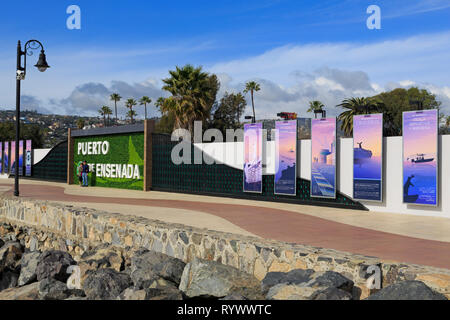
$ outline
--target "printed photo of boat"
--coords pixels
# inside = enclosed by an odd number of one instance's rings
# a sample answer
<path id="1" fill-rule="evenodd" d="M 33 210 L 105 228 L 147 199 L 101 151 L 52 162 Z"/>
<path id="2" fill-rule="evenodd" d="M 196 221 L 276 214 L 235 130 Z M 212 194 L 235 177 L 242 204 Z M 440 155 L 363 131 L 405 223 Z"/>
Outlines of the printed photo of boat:
<path id="1" fill-rule="evenodd" d="M 423 110 L 403 113 L 403 197 L 404 203 L 409 203 L 436 206 L 438 202 L 437 191 L 437 135 L 438 115 L 437 110 Z"/>
<path id="2" fill-rule="evenodd" d="M 244 192 L 262 193 L 262 123 L 256 123 L 252 124 L 244 124 L 244 157 L 243 180 L 243 188 Z"/>
<path id="3" fill-rule="evenodd" d="M 277 121 L 275 126 L 276 132 L 276 155 L 275 164 L 276 168 L 275 173 L 274 190 L 274 194 L 296 195 L 296 180 L 297 176 L 296 172 L 297 140 L 297 120 L 292 120 L 290 121 Z"/>
<path id="4" fill-rule="evenodd" d="M 382 201 L 382 152 L 383 130 L 383 114 L 372 114 L 370 115 L 358 115 L 353 117 L 353 142 L 354 146 L 353 153 L 353 198 L 359 200 Z"/>
<path id="5" fill-rule="evenodd" d="M 311 197 L 330 198 L 335 198 L 336 194 L 335 183 L 336 185 L 336 165 L 335 161 L 336 157 L 336 118 L 327 118 L 325 119 L 312 119 L 311 130 L 311 154 L 312 158 L 311 169 Z"/>

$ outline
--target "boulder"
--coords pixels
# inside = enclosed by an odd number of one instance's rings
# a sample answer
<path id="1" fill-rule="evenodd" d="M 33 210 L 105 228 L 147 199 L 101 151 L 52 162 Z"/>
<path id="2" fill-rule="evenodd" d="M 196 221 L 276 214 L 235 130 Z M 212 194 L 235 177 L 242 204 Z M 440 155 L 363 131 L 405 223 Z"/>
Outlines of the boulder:
<path id="1" fill-rule="evenodd" d="M 444 295 L 434 291 L 424 283 L 420 281 L 411 280 L 409 281 L 404 281 L 396 283 L 384 288 L 368 297 L 366 300 L 448 300 Z"/>
<path id="2" fill-rule="evenodd" d="M 46 278 L 39 282 L 39 298 L 42 300 L 63 300 L 71 296 L 71 293 L 66 284 L 66 283 L 60 281 L 53 278 Z"/>
<path id="3" fill-rule="evenodd" d="M 116 270 L 109 268 L 93 271 L 89 271 L 86 280 L 84 281 L 83 288 L 89 300 L 114 300 L 127 288 L 133 285 L 130 277 L 128 274 L 117 272 Z"/>
<path id="4" fill-rule="evenodd" d="M 4 269 L 0 274 L 0 291 L 10 288 L 16 287 L 17 285 L 19 276 L 18 273 L 9 269 Z"/>
<path id="5" fill-rule="evenodd" d="M 168 287 L 151 288 L 145 289 L 146 295 L 145 299 L 148 300 L 183 300 L 184 297 L 182 292 L 177 288 L 173 286 L 166 286 Z"/>
<path id="6" fill-rule="evenodd" d="M 67 268 L 71 265 L 75 265 L 76 263 L 73 259 L 69 253 L 62 251 L 52 250 L 50 251 L 45 251 L 40 255 L 36 270 L 37 280 L 40 281 L 47 278 L 54 278 L 59 281 L 66 282 L 70 275 L 67 272 Z"/>
<path id="7" fill-rule="evenodd" d="M 5 243 L 0 237 L 0 249 Z"/>
<path id="8" fill-rule="evenodd" d="M 343 290 L 352 293 L 353 289 L 354 283 L 353 281 L 338 273 L 333 271 L 327 271 L 323 272 L 317 272 L 312 275 L 310 280 L 304 285 L 314 288 L 324 287 L 329 288 L 335 288 Z"/>
<path id="9" fill-rule="evenodd" d="M 18 281 L 18 286 L 23 286 L 33 282 L 37 280 L 36 270 L 39 261 L 40 253 L 36 251 L 30 252 L 23 254 L 20 263 L 21 267 L 20 271 L 20 275 Z"/>
<path id="10" fill-rule="evenodd" d="M 314 272 L 314 270 L 310 269 L 305 270 L 301 269 L 296 269 L 286 273 L 282 272 L 271 272 L 267 273 L 261 284 L 262 291 L 266 293 L 272 287 L 278 284 L 299 284 L 311 280 L 311 276 Z"/>
<path id="11" fill-rule="evenodd" d="M 121 253 L 120 249 L 109 245 L 103 245 L 86 252 L 82 255 L 78 265 L 80 268 L 80 276 L 81 284 L 83 284 L 85 280 L 88 275 L 88 270 L 96 270 L 104 268 L 111 268 L 119 272 L 123 270 L 124 264 L 124 260 Z"/>
<path id="12" fill-rule="evenodd" d="M 3 300 L 37 300 L 39 297 L 39 284 L 40 283 L 36 282 L 22 287 L 7 289 L 5 290 L 0 292 L 0 301 Z"/>
<path id="13" fill-rule="evenodd" d="M 313 298 L 313 300 L 352 300 L 352 294 L 346 291 L 339 289 L 331 287 L 324 290 L 320 291 L 319 290 Z"/>
<path id="14" fill-rule="evenodd" d="M 145 289 L 158 278 L 162 278 L 172 282 L 178 286 L 181 280 L 181 277 L 186 264 L 181 260 L 158 252 L 150 251 L 142 251 L 135 254 L 135 255 L 131 260 L 131 265 L 129 270 L 131 278 L 135 286 L 140 289 Z"/>
<path id="15" fill-rule="evenodd" d="M 144 290 L 136 290 L 132 288 L 127 288 L 119 295 L 118 300 L 145 300 L 146 296 L 146 291 Z"/>
<path id="16" fill-rule="evenodd" d="M 238 294 L 253 299 L 261 299 L 262 295 L 259 281 L 252 275 L 242 272 L 236 268 L 213 261 L 208 261 L 196 258 L 193 261 L 187 264 L 184 270 L 179 288 L 182 291 L 189 297 L 207 296 L 220 298 L 225 297 L 231 294 Z"/>
<path id="17" fill-rule="evenodd" d="M 227 301 L 241 301 L 248 300 L 247 298 L 243 297 L 244 296 L 237 294 L 233 294 L 233 293 L 229 295 L 223 298 L 222 298 L 218 300 Z"/>
<path id="18" fill-rule="evenodd" d="M 317 272 L 312 274 L 308 277 L 303 278 L 307 281 L 292 283 L 280 283 L 270 288 L 265 299 L 272 300 L 348 300 L 352 298 L 353 282 L 340 274 L 332 271 L 327 271 L 325 272 Z"/>
<path id="19" fill-rule="evenodd" d="M 16 270 L 19 266 L 19 262 L 21 258 L 23 253 L 23 249 L 22 245 L 18 242 L 14 241 L 7 241 L 0 249 L 0 274 L 4 269 L 8 268 L 12 270 Z"/>

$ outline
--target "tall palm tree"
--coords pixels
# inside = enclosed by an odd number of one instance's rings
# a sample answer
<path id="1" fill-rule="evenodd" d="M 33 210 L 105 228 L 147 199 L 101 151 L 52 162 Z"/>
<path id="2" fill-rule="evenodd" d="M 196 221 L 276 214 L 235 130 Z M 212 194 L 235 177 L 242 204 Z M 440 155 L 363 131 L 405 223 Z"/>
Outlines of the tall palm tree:
<path id="1" fill-rule="evenodd" d="M 309 102 L 309 110 L 308 108 L 307 112 L 313 112 L 315 113 L 315 117 L 317 117 L 317 113 L 320 111 L 323 111 L 324 105 L 321 101 L 315 100 Z"/>
<path id="2" fill-rule="evenodd" d="M 140 105 L 144 105 L 145 111 L 145 120 L 147 120 L 147 110 L 146 106 L 152 102 L 152 99 L 147 96 L 143 96 L 139 101 Z"/>
<path id="3" fill-rule="evenodd" d="M 192 134 L 194 121 L 198 120 L 205 121 L 209 116 L 219 85 L 218 81 L 216 76 L 203 72 L 201 67 L 196 68 L 189 64 L 181 68 L 177 66 L 175 71 L 169 71 L 170 77 L 166 79 L 163 79 L 164 85 L 162 89 L 172 94 L 172 96 L 164 99 L 161 110 L 164 112 L 172 112 L 175 117 L 175 121 L 174 128 L 187 128 Z"/>
<path id="4" fill-rule="evenodd" d="M 83 118 L 79 118 L 78 120 L 77 118 L 76 124 L 78 129 L 80 129 L 80 130 L 84 128 L 85 124 L 85 120 Z"/>
<path id="5" fill-rule="evenodd" d="M 106 119 L 107 114 L 109 119 L 109 112 L 112 110 L 107 106 L 102 106 L 98 111 L 101 116 L 103 116 L 104 124 L 105 128 L 107 126 Z"/>
<path id="6" fill-rule="evenodd" d="M 251 97 L 253 113 L 253 121 L 256 122 L 255 112 L 254 101 L 254 92 L 260 91 L 260 86 L 257 82 L 253 81 L 250 81 L 246 83 L 246 86 L 243 92 L 246 94 L 249 92 L 251 93 Z"/>
<path id="7" fill-rule="evenodd" d="M 134 117 L 138 114 L 132 108 L 138 104 L 136 100 L 131 98 L 129 99 L 127 99 L 125 105 L 129 110 L 127 114 L 127 115 L 130 119 L 132 124 L 134 121 Z M 130 112 L 131 111 L 133 112 Z"/>
<path id="8" fill-rule="evenodd" d="M 117 123 L 117 102 L 119 102 L 120 101 L 122 97 L 117 93 L 114 93 L 110 95 L 110 100 L 113 101 L 114 101 L 115 109 L 115 120 Z"/>
<path id="9" fill-rule="evenodd" d="M 111 109 L 112 108 L 107 107 L 109 106 L 103 106 L 107 108 L 104 109 L 104 112 L 107 117 L 107 123 L 109 126 L 111 122 L 110 121 L 110 115 L 114 114 L 113 113 Z"/>
<path id="10" fill-rule="evenodd" d="M 363 97 L 354 97 L 347 99 L 343 100 L 341 104 L 336 106 L 347 110 L 343 112 L 337 118 L 342 121 L 341 128 L 346 134 L 351 135 L 353 131 L 353 116 L 360 114 L 368 114 L 374 111 L 379 111 L 382 107 L 382 103 L 378 101 L 369 98 Z"/>
<path id="11" fill-rule="evenodd" d="M 137 115 L 136 111 L 135 111 L 131 109 L 127 112 L 127 117 L 130 118 L 132 124 L 134 120 L 133 120 L 136 115 Z"/>

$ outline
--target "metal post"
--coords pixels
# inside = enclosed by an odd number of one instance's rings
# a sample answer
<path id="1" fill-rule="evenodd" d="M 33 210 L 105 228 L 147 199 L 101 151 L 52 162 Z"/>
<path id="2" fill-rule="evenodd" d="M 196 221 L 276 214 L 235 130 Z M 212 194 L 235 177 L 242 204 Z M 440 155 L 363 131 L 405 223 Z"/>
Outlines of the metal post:
<path id="1" fill-rule="evenodd" d="M 18 74 L 16 74 L 16 130 L 15 145 L 16 143 L 15 150 L 15 164 L 14 168 L 15 178 L 14 192 L 14 196 L 19 197 L 19 176 L 18 172 L 19 148 L 20 122 L 20 104 L 21 86 L 21 82 L 20 78 Z M 21 47 L 21 43 L 22 42 L 18 41 L 17 52 L 17 70 L 21 70 L 21 58 L 22 52 Z"/>

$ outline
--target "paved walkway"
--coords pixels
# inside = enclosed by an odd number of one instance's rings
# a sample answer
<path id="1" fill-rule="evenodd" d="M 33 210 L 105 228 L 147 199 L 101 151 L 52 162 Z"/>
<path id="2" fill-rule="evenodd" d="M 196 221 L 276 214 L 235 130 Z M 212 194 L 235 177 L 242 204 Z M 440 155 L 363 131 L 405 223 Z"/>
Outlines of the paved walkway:
<path id="1" fill-rule="evenodd" d="M 169 222 L 174 222 L 203 228 L 240 234 L 251 235 L 288 242 L 303 244 L 374 256 L 390 260 L 434 266 L 450 269 L 450 219 L 367 212 L 244 200 L 158 192 L 147 192 L 100 188 L 84 188 L 64 184 L 21 180 L 21 197 L 67 203 L 114 212 L 137 215 Z M 13 180 L 0 180 L 0 192 L 12 195 Z"/>

